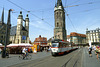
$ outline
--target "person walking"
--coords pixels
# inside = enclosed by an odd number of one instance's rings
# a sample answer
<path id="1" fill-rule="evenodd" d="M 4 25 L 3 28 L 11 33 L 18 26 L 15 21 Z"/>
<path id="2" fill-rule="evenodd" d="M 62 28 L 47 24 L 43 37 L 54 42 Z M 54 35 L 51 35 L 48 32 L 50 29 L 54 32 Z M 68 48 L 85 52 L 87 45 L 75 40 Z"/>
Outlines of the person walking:
<path id="1" fill-rule="evenodd" d="M 100 47 L 98 46 L 96 47 L 97 59 L 99 59 L 100 49 Z"/>
<path id="2" fill-rule="evenodd" d="M 88 49 L 89 53 L 89 57 L 92 57 L 92 47 L 89 45 Z"/>

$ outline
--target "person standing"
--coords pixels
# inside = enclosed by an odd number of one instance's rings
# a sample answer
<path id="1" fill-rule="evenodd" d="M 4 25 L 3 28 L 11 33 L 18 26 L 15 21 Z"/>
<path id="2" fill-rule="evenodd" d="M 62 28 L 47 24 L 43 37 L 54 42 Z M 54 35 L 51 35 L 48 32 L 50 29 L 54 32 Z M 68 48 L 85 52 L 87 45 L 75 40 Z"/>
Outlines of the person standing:
<path id="1" fill-rule="evenodd" d="M 92 47 L 89 45 L 88 49 L 89 53 L 89 57 L 92 57 Z"/>
<path id="2" fill-rule="evenodd" d="M 93 49 L 95 53 L 96 54 L 97 54 L 96 51 L 96 46 L 94 44 Z"/>
<path id="3" fill-rule="evenodd" d="M 2 51 L 0 47 L 0 55 Z"/>

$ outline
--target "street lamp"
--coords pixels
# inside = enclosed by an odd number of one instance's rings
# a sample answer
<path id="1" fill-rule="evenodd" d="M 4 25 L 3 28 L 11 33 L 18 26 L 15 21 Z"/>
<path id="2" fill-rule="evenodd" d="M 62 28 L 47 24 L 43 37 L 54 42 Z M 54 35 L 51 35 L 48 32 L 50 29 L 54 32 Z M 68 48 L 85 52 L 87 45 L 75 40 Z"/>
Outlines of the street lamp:
<path id="1" fill-rule="evenodd" d="M 10 30 L 11 26 L 10 21 L 10 12 L 14 10 L 10 9 L 8 12 L 8 18 L 6 26 L 6 33 L 5 37 L 6 35 L 5 40 L 5 44 L 4 48 L 2 52 L 2 58 L 5 58 L 6 56 L 6 47 L 8 43 L 9 45 L 9 36 L 7 35 L 10 35 Z"/>

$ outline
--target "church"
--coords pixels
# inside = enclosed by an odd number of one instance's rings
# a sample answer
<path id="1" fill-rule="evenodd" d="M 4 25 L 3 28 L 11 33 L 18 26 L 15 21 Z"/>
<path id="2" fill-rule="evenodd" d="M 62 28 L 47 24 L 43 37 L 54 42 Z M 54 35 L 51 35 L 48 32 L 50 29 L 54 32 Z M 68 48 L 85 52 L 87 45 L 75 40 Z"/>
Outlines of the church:
<path id="1" fill-rule="evenodd" d="M 23 18 L 22 11 L 20 11 L 20 13 L 17 19 L 17 26 L 15 26 L 11 27 L 10 34 L 10 43 L 18 44 L 21 43 L 29 43 L 29 18 L 27 13 L 25 20 Z M 23 26 L 23 22 L 25 22 L 24 24 Z"/>
<path id="2" fill-rule="evenodd" d="M 4 44 L 8 45 L 10 42 L 9 43 L 10 34 L 11 24 L 10 20 L 11 22 L 10 13 L 12 10 L 11 8 L 8 12 L 8 16 L 7 23 L 4 22 L 4 7 L 2 13 L 2 14 L 0 22 L 0 43 L 4 45 Z"/>

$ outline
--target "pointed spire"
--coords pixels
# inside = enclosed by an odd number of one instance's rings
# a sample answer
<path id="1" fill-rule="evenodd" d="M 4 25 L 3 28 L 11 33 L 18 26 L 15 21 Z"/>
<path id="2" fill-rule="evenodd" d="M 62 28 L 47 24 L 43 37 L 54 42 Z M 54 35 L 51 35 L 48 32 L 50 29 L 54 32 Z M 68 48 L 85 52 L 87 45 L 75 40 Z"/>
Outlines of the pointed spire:
<path id="1" fill-rule="evenodd" d="M 62 0 L 58 0 L 57 2 L 57 6 L 62 6 Z"/>
<path id="2" fill-rule="evenodd" d="M 4 7 L 2 13 L 1 21 L 2 25 L 4 22 Z"/>
<path id="3" fill-rule="evenodd" d="M 59 9 L 64 10 L 63 3 L 62 5 L 62 0 L 57 0 L 57 3 L 55 5 L 55 9 L 53 10 L 55 10 Z"/>

